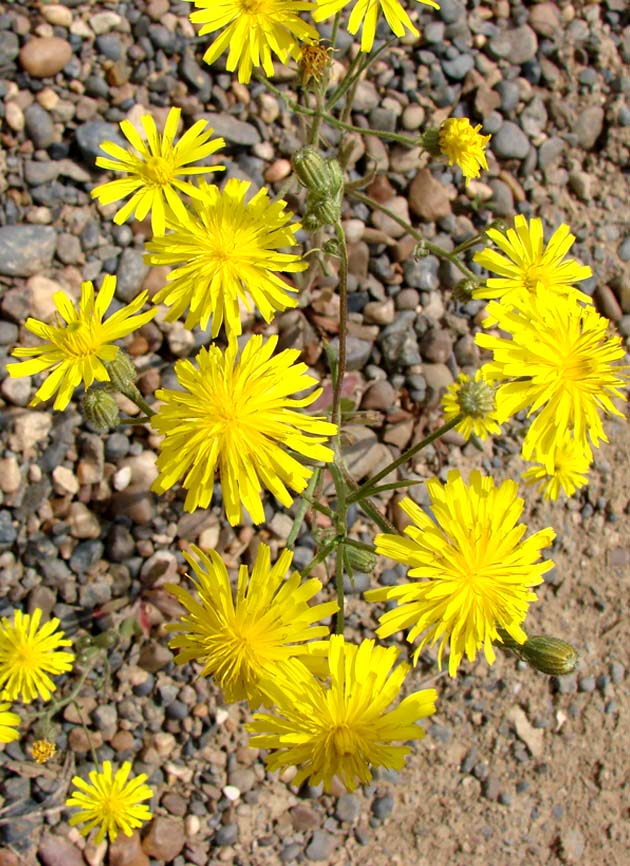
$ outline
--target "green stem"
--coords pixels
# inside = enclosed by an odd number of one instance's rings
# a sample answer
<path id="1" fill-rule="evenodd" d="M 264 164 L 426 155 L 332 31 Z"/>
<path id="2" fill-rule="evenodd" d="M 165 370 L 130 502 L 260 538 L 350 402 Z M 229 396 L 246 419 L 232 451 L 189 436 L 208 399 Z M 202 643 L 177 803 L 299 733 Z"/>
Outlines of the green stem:
<path id="1" fill-rule="evenodd" d="M 333 126 L 343 130 L 372 136 L 394 142 L 402 144 L 410 148 L 419 147 L 419 141 L 397 133 L 381 130 L 377 130 L 370 127 L 365 128 L 356 126 L 337 119 L 326 113 L 325 113 L 322 118 L 328 123 Z"/>
<path id="2" fill-rule="evenodd" d="M 119 419 L 118 424 L 121 425 L 138 425 L 150 422 L 151 418 L 148 416 L 139 416 L 134 418 L 123 418 Z"/>
<path id="3" fill-rule="evenodd" d="M 312 474 L 297 510 L 292 527 L 287 538 L 286 545 L 288 548 L 292 548 L 296 541 L 310 503 L 308 497 L 311 496 L 315 488 L 321 469 L 317 466 Z"/>
<path id="4" fill-rule="evenodd" d="M 315 556 L 301 572 L 302 577 L 306 577 L 313 569 L 318 564 L 324 560 L 332 551 L 337 541 L 336 537 L 333 538 L 319 550 Z"/>
<path id="5" fill-rule="evenodd" d="M 336 615 L 335 630 L 335 634 L 342 635 L 344 630 L 344 602 L 345 598 L 343 577 L 344 573 L 344 567 L 342 551 L 343 551 L 343 542 L 337 545 L 336 558 L 336 589 L 338 606 L 338 610 Z"/>
<path id="6" fill-rule="evenodd" d="M 421 234 L 407 222 L 385 206 L 355 189 L 348 189 L 349 195 L 364 203 L 370 207 L 379 210 L 386 215 L 403 228 L 416 240 L 422 243 L 425 249 L 430 253 L 440 258 L 448 260 L 462 272 L 465 276 L 477 280 L 477 276 L 464 265 L 457 257 L 454 252 L 449 252 L 424 239 Z"/>
<path id="7" fill-rule="evenodd" d="M 340 223 L 336 223 L 334 228 L 340 251 L 339 290 L 340 307 L 339 316 L 339 348 L 336 381 L 333 394 L 332 413 L 332 422 L 338 426 L 338 436 L 341 423 L 341 415 L 340 411 L 342 387 L 346 368 L 347 315 L 348 264 L 348 256 L 344 230 Z"/>
<path id="8" fill-rule="evenodd" d="M 390 521 L 385 516 L 381 514 L 375 506 L 367 498 L 361 500 L 357 503 L 360 509 L 384 532 L 393 534 L 397 534 L 396 529 Z"/>
<path id="9" fill-rule="evenodd" d="M 80 719 L 81 725 L 87 737 L 92 758 L 96 769 L 99 767 L 99 763 L 97 755 L 88 729 L 83 718 L 82 709 L 78 703 L 74 700 L 71 701 L 74 706 Z"/>
<path id="10" fill-rule="evenodd" d="M 334 49 L 336 46 L 336 41 L 338 33 L 341 17 L 341 13 L 337 12 L 334 19 L 333 23 L 333 27 L 331 35 L 331 47 Z"/>
<path id="11" fill-rule="evenodd" d="M 386 492 L 406 488 L 416 484 L 422 483 L 427 480 L 423 478 L 416 479 L 402 479 L 384 484 L 370 489 L 369 494 L 370 497 Z M 353 494 L 350 494 L 349 500 L 349 504 L 351 504 L 355 501 L 353 498 Z"/>
<path id="12" fill-rule="evenodd" d="M 352 86 L 359 80 L 361 76 L 378 57 L 383 53 L 396 41 L 396 36 L 381 45 L 373 54 L 363 55 L 359 50 L 353 59 L 343 80 L 326 104 L 326 111 L 328 112 L 348 90 Z M 355 67 L 361 60 L 365 61 L 358 71 L 355 72 Z"/>
<path id="13" fill-rule="evenodd" d="M 458 415 L 416 444 L 408 449 L 385 467 L 351 494 L 348 501 L 351 502 L 363 502 L 364 498 L 374 495 L 374 489 L 375 485 L 389 474 L 408 461 L 424 448 L 453 428 L 462 420 L 463 416 Z"/>
<path id="14" fill-rule="evenodd" d="M 139 407 L 149 419 L 157 413 L 148 405 L 135 385 L 129 385 L 122 393 Z"/>
<path id="15" fill-rule="evenodd" d="M 86 668 L 81 675 L 76 685 L 67 697 L 56 701 L 52 701 L 50 706 L 40 717 L 41 720 L 49 720 L 60 710 L 70 703 L 73 703 L 81 690 L 87 678 L 94 668 L 98 659 L 99 653 L 95 650 L 94 655 L 95 657 L 93 663 Z"/>

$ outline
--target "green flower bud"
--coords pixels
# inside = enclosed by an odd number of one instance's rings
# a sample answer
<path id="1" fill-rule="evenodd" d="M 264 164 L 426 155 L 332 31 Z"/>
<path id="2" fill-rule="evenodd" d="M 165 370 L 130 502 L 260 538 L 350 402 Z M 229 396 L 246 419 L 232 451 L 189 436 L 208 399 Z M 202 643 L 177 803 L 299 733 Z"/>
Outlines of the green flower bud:
<path id="1" fill-rule="evenodd" d="M 560 676 L 568 674 L 574 671 L 578 658 L 578 653 L 572 645 L 562 639 L 549 636 L 534 636 L 526 641 L 520 648 L 519 655 L 532 666 L 541 672 L 549 675 Z"/>
<path id="2" fill-rule="evenodd" d="M 373 552 L 348 545 L 344 545 L 343 550 L 344 565 L 349 572 L 358 571 L 364 573 L 371 573 L 375 567 L 377 562 L 377 557 Z"/>
<path id="3" fill-rule="evenodd" d="M 309 190 L 324 193 L 327 189 L 330 178 L 329 169 L 324 159 L 313 146 L 308 145 L 301 148 L 293 155 L 291 160 L 294 171 L 300 183 Z"/>
<path id="4" fill-rule="evenodd" d="M 111 361 L 105 361 L 104 365 L 110 377 L 110 381 L 114 388 L 122 393 L 126 392 L 130 386 L 135 385 L 137 374 L 135 366 L 125 352 L 119 349 L 115 358 Z"/>
<path id="5" fill-rule="evenodd" d="M 98 431 L 105 432 L 117 426 L 119 422 L 119 412 L 114 395 L 109 385 L 94 385 L 84 393 L 81 405 L 83 414 L 87 421 Z"/>
<path id="6" fill-rule="evenodd" d="M 338 197 L 330 198 L 322 198 L 318 195 L 314 193 L 308 193 L 306 203 L 306 212 L 304 222 L 310 217 L 316 221 L 318 227 L 336 223 L 340 220 L 341 214 L 341 202 Z"/>
<path id="7" fill-rule="evenodd" d="M 462 303 L 466 303 L 470 301 L 472 297 L 472 293 L 479 285 L 479 281 L 473 278 L 465 277 L 458 282 L 454 288 L 453 293 L 453 299 Z"/>
<path id="8" fill-rule="evenodd" d="M 420 240 L 414 249 L 413 256 L 418 259 L 428 257 L 431 253 L 425 240 Z"/>
<path id="9" fill-rule="evenodd" d="M 337 160 L 333 158 L 326 159 L 326 166 L 329 176 L 329 180 L 327 190 L 330 194 L 336 194 L 340 192 L 343 187 L 344 181 L 343 172 L 340 165 Z"/>

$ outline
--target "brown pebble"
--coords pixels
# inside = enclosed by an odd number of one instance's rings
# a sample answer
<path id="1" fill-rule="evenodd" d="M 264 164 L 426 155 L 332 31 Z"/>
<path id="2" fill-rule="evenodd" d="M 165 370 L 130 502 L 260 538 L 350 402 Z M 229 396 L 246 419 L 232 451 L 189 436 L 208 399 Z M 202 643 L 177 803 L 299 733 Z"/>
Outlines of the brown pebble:
<path id="1" fill-rule="evenodd" d="M 132 732 L 125 730 L 118 730 L 111 739 L 111 747 L 117 752 L 123 752 L 132 750 L 134 746 L 134 738 Z"/>
<path id="2" fill-rule="evenodd" d="M 83 858 L 79 849 L 75 847 L 72 843 L 63 837 L 50 834 L 46 834 L 42 838 L 37 852 L 39 861 L 46 866 L 83 866 L 84 862 Z"/>
<path id="3" fill-rule="evenodd" d="M 185 835 L 182 821 L 158 816 L 151 823 L 148 834 L 142 841 L 142 848 L 145 853 L 161 861 L 172 861 L 182 850 L 185 843 Z"/>
<path id="4" fill-rule="evenodd" d="M 149 866 L 149 857 L 142 851 L 140 833 L 136 830 L 129 837 L 121 832 L 110 846 L 109 853 L 109 862 L 110 866 Z"/>
<path id="5" fill-rule="evenodd" d="M 275 161 L 272 165 L 267 168 L 264 174 L 264 180 L 268 183 L 275 183 L 286 178 L 291 173 L 292 169 L 290 161 L 286 159 L 280 159 Z"/>
<path id="6" fill-rule="evenodd" d="M 37 78 L 44 78 L 54 75 L 62 70 L 72 57 L 72 48 L 69 42 L 62 38 L 54 37 L 43 37 L 30 39 L 20 50 L 19 58 L 22 68 L 31 76 Z"/>

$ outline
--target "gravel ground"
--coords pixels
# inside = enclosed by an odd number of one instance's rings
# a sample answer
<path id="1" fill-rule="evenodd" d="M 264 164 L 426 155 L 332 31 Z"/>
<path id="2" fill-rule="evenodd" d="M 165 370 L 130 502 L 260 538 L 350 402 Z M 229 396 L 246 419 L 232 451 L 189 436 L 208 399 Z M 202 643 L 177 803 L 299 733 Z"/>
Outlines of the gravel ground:
<path id="1" fill-rule="evenodd" d="M 76 409 L 55 415 L 27 408 L 38 382 L 7 378 L 3 365 L 0 386 L 0 615 L 39 607 L 60 618 L 68 635 L 98 634 L 135 616 L 142 634 L 121 638 L 83 688 L 79 701 L 101 759 L 129 760 L 150 778 L 156 817 L 143 837 L 122 838 L 109 850 L 84 843 L 59 808 L 74 770 L 86 774 L 92 760 L 76 707 L 63 711 L 57 764 L 34 766 L 21 741 L 0 750 L 0 865 L 111 866 L 328 863 L 504 864 L 627 863 L 628 720 L 627 644 L 630 480 L 625 475 L 630 439 L 624 424 L 610 424 L 611 445 L 601 449 L 589 487 L 571 502 L 549 508 L 531 500 L 528 517 L 534 527 L 552 524 L 559 535 L 554 555 L 558 565 L 533 616 L 535 626 L 574 640 L 583 658 L 577 675 L 551 682 L 503 656 L 493 668 L 469 665 L 455 683 L 439 678 L 438 713 L 401 776 L 381 774 L 362 791 L 331 798 L 266 772 L 259 752 L 246 748 L 243 707 L 225 705 L 213 684 L 173 665 L 163 627 L 175 612 L 163 585 L 184 575 L 183 547 L 192 542 L 220 551 L 229 565 L 250 560 L 260 538 L 279 550 L 291 519 L 266 501 L 266 528 L 227 527 L 218 508 L 184 515 L 180 491 L 154 497 L 156 438 L 139 426 L 101 437 L 86 427 Z M 358 88 L 352 122 L 411 135 L 448 117 L 454 105 L 492 135 L 489 171 L 465 190 L 459 176 L 415 152 L 372 138 L 353 153 L 350 178 L 364 174 L 371 159 L 380 171 L 366 192 L 449 249 L 500 216 L 541 215 L 549 231 L 566 220 L 578 238 L 572 253 L 595 273 L 582 287 L 627 340 L 630 336 L 630 26 L 627 1 L 519 3 L 441 0 L 441 11 L 419 10 L 422 38 L 398 43 Z M 47 318 L 60 287 L 76 297 L 82 280 L 118 274 L 117 301 L 126 303 L 143 287 L 154 293 L 164 284 L 165 271 L 143 263 L 148 223 L 114 226 L 111 208 L 94 205 L 88 191 L 105 177 L 93 165 L 100 141 L 120 138 L 117 122 L 151 111 L 160 126 L 171 104 L 181 106 L 186 125 L 205 117 L 227 141 L 225 174 L 280 190 L 290 173 L 290 156 L 300 144 L 300 125 L 262 85 L 240 86 L 218 61 L 211 69 L 200 63 L 204 47 L 188 21 L 189 3 L 168 1 L 0 3 L 0 354 L 32 339 L 20 326 L 26 317 Z M 457 372 L 480 362 L 473 340 L 482 304 L 451 299 L 458 273 L 432 256 L 415 261 L 412 240 L 392 221 L 356 202 L 345 204 L 344 219 L 350 250 L 350 340 L 346 395 L 372 422 L 349 430 L 349 466 L 360 481 L 439 423 L 438 397 Z M 321 342 L 336 336 L 335 279 L 313 271 L 303 280 L 300 308 L 280 315 L 265 333 L 279 333 L 281 346 L 299 346 L 307 363 L 326 376 Z M 209 335 L 157 320 L 126 341 L 148 400 L 157 387 L 174 384 L 173 364 L 207 342 Z M 420 478 L 475 465 L 504 478 L 521 470 L 517 443 L 500 437 L 479 452 L 452 433 L 413 467 Z M 360 594 L 372 578 L 359 575 L 348 601 L 348 624 L 354 637 L 373 636 L 374 620 Z M 295 548 L 297 566 L 311 559 L 314 539 L 307 525 Z M 435 677 L 434 658 L 423 653 L 418 680 Z M 336 75 L 348 64 L 349 38 L 334 57 Z M 285 71 L 282 86 L 295 94 L 298 79 Z M 353 514 L 359 538 L 371 529 Z M 302 203 L 292 188 L 287 198 L 298 212 Z M 337 133 L 324 131 L 332 148 Z"/>

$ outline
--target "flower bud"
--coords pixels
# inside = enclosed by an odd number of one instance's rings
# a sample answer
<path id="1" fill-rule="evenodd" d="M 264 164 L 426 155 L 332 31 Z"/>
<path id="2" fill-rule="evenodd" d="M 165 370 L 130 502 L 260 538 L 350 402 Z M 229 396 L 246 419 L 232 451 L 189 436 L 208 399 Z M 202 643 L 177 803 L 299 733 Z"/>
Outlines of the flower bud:
<path id="1" fill-rule="evenodd" d="M 357 571 L 367 574 L 373 571 L 377 562 L 377 556 L 371 551 L 357 548 L 350 545 L 344 545 L 343 552 L 344 565 L 349 572 Z"/>
<path id="2" fill-rule="evenodd" d="M 83 414 L 87 421 L 98 431 L 105 432 L 117 426 L 119 422 L 119 412 L 114 395 L 109 385 L 94 385 L 84 393 L 81 405 Z"/>
<path id="3" fill-rule="evenodd" d="M 426 241 L 423 239 L 417 243 L 413 253 L 414 258 L 419 259 L 427 257 L 431 254 Z"/>
<path id="4" fill-rule="evenodd" d="M 474 380 L 464 381 L 459 388 L 458 400 L 462 413 L 467 416 L 479 418 L 484 418 L 496 409 L 495 396 L 495 390 L 492 386 L 482 379 L 478 381 Z"/>
<path id="5" fill-rule="evenodd" d="M 313 221 L 317 228 L 327 225 L 336 223 L 340 220 L 341 214 L 341 202 L 338 197 L 332 198 L 320 198 L 317 194 L 308 193 L 306 203 L 306 213 L 303 222 L 306 229 Z"/>
<path id="6" fill-rule="evenodd" d="M 122 393 L 126 392 L 130 386 L 135 385 L 137 374 L 135 366 L 125 352 L 119 349 L 115 358 L 111 361 L 105 361 L 104 365 L 110 377 L 110 381 L 114 388 Z"/>
<path id="7" fill-rule="evenodd" d="M 456 284 L 453 290 L 453 299 L 462 303 L 468 303 L 472 298 L 472 293 L 479 285 L 479 281 L 468 277 L 465 277 Z"/>
<path id="8" fill-rule="evenodd" d="M 549 675 L 560 676 L 568 674 L 574 671 L 578 658 L 578 653 L 572 645 L 562 639 L 549 636 L 534 636 L 526 641 L 519 649 L 520 656 L 532 666 L 541 672 Z"/>
<path id="9" fill-rule="evenodd" d="M 300 183 L 308 190 L 322 193 L 326 191 L 329 178 L 329 170 L 325 160 L 313 146 L 306 145 L 294 153 L 291 160 L 293 169 Z"/>

